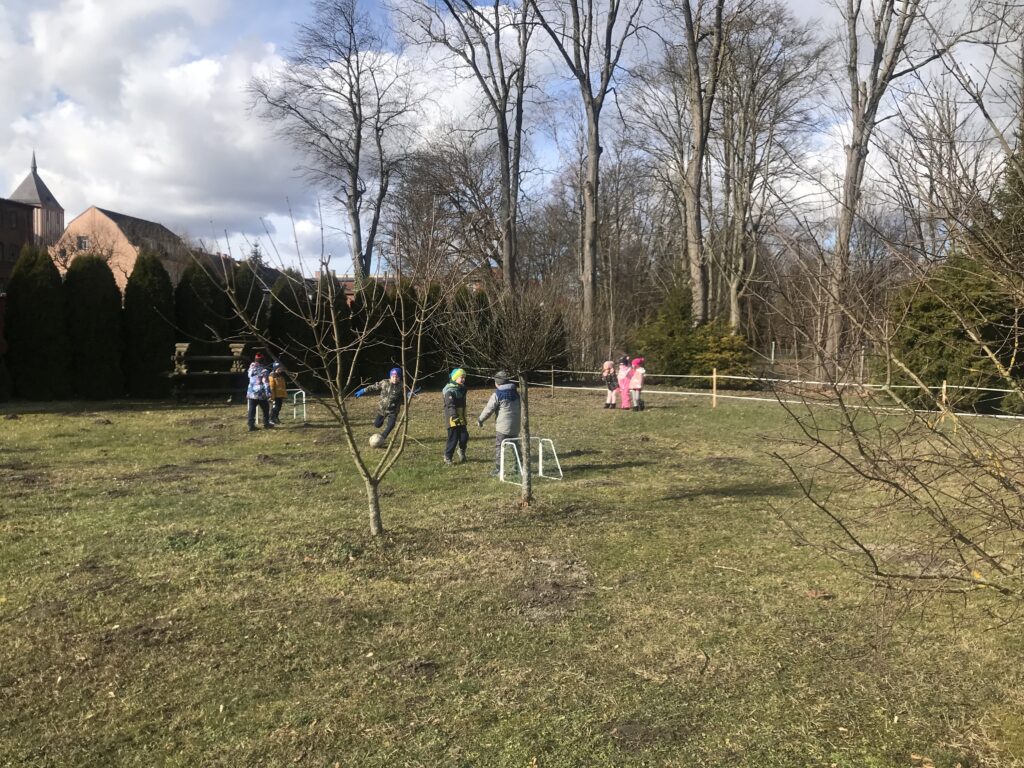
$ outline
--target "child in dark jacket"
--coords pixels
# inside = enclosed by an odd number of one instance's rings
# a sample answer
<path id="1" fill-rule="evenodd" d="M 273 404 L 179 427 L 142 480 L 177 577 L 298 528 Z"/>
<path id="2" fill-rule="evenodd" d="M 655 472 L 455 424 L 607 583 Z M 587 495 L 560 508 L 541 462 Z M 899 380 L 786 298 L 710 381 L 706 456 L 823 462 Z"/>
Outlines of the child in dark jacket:
<path id="1" fill-rule="evenodd" d="M 353 394 L 358 398 L 365 394 L 379 392 L 378 411 L 373 423 L 375 428 L 379 429 L 386 421 L 386 426 L 381 434 L 381 444 L 386 439 L 395 426 L 398 414 L 401 408 L 403 399 L 403 386 L 401 380 L 401 369 L 396 367 L 389 370 L 389 377 L 374 384 L 359 389 Z"/>
<path id="2" fill-rule="evenodd" d="M 447 428 L 447 438 L 444 455 L 444 463 L 447 467 L 453 464 L 453 458 L 457 449 L 459 463 L 465 462 L 469 436 L 467 431 L 465 372 L 462 368 L 457 368 L 451 371 L 448 384 L 444 387 L 442 392 L 444 412 Z"/>

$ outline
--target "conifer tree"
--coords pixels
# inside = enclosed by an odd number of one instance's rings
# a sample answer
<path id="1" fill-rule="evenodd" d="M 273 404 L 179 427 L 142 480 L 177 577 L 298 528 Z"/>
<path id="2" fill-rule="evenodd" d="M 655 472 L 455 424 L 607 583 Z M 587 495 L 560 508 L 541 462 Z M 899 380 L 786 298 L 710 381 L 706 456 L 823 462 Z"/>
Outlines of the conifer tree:
<path id="1" fill-rule="evenodd" d="M 68 341 L 61 276 L 46 251 L 26 245 L 13 269 L 8 285 L 5 321 L 5 333 L 8 344 L 7 360 L 16 396 L 34 400 L 49 400 L 67 397 L 71 390 Z"/>
<path id="2" fill-rule="evenodd" d="M 152 253 L 143 252 L 138 258 L 125 287 L 124 302 L 124 336 L 125 340 L 123 366 L 126 377 L 126 387 L 129 394 L 136 397 L 165 397 L 169 392 L 169 380 L 167 374 L 171 371 L 175 340 L 174 319 L 174 293 L 169 275 L 158 258 Z"/>
<path id="3" fill-rule="evenodd" d="M 109 399 L 123 395 L 124 376 L 121 369 L 122 335 L 122 298 L 113 275 L 105 259 L 97 255 L 85 254 L 78 256 L 71 262 L 64 280 L 65 307 L 76 395 L 86 399 Z"/>
<path id="4" fill-rule="evenodd" d="M 230 351 L 225 338 L 229 334 L 227 302 L 223 287 L 206 267 L 194 260 L 184 271 L 175 293 L 175 307 L 177 340 L 190 342 L 189 355 L 229 355 Z"/>

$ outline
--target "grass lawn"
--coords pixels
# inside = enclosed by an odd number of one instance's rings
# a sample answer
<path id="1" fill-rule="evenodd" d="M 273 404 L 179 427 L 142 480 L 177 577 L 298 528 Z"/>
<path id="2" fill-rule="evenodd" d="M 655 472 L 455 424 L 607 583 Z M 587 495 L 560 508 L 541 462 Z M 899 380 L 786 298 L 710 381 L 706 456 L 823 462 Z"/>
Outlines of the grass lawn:
<path id="1" fill-rule="evenodd" d="M 601 410 L 602 393 L 536 392 L 530 398 L 536 431 L 557 441 L 565 481 L 537 481 L 537 504 L 519 508 L 516 487 L 489 478 L 494 427 L 472 428 L 468 463 L 444 469 L 439 399 L 429 393 L 415 401 L 409 450 L 383 487 L 384 539 L 369 537 L 365 496 L 336 429 L 314 408 L 305 427 L 287 419 L 282 429 L 247 434 L 243 407 L 136 404 L 5 408 L 18 419 L 0 420 L 0 765 L 27 766 L 692 766 L 1024 766 L 1024 678 L 1019 627 L 991 627 L 975 613 L 903 611 L 792 537 L 776 509 L 819 526 L 782 467 L 769 456 L 770 442 L 790 429 L 780 407 L 730 401 L 711 411 L 706 400 L 648 397 L 649 409 L 640 414 Z M 373 404 L 360 402 L 360 433 L 369 436 Z M 470 392 L 470 411 L 483 407 L 484 391 Z"/>

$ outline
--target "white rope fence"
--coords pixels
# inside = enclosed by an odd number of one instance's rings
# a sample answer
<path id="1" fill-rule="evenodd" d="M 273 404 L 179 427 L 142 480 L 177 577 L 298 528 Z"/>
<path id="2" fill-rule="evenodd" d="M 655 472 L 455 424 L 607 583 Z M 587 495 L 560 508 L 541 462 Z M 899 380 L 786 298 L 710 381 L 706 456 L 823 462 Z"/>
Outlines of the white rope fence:
<path id="1" fill-rule="evenodd" d="M 644 394 L 673 397 L 707 397 L 712 399 L 711 407 L 715 409 L 718 399 L 735 400 L 805 406 L 809 405 L 899 413 L 933 414 L 939 416 L 949 415 L 958 418 L 991 418 L 1007 420 L 1024 420 L 1024 416 L 1009 414 L 983 414 L 963 411 L 912 409 L 894 406 L 861 405 L 849 403 L 842 404 L 820 400 L 798 399 L 787 399 L 780 397 L 762 397 L 751 395 L 731 395 L 718 393 L 717 381 L 724 380 L 758 382 L 772 385 L 785 384 L 843 388 L 851 387 L 864 390 L 879 391 L 902 389 L 921 389 L 912 385 L 898 385 L 862 384 L 854 382 L 827 382 L 797 379 L 784 379 L 730 375 L 719 375 L 714 371 L 710 375 L 647 374 L 646 378 L 687 379 L 711 380 L 711 388 L 707 391 L 681 391 L 644 388 Z M 530 382 L 530 385 L 550 389 L 602 392 L 607 392 L 607 387 L 555 385 L 555 374 L 567 374 L 590 377 L 600 377 L 600 372 L 557 369 L 545 369 L 533 372 L 539 375 L 548 374 L 551 382 Z M 941 386 L 927 387 L 931 391 L 940 391 L 945 405 L 947 391 L 953 389 L 1007 393 L 1013 393 L 1018 390 L 977 387 L 964 385 L 950 385 L 944 382 Z"/>

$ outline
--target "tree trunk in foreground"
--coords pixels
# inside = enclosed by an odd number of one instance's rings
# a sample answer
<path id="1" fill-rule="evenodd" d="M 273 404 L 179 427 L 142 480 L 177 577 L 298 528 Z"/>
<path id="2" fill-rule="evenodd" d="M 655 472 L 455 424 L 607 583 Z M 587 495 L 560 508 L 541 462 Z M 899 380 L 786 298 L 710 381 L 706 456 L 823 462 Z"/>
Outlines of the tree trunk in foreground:
<path id="1" fill-rule="evenodd" d="M 524 505 L 532 504 L 532 472 L 531 439 L 529 419 L 528 394 L 528 386 L 525 374 L 520 373 L 519 384 L 522 409 L 522 425 L 520 442 L 523 465 L 521 499 Z"/>

